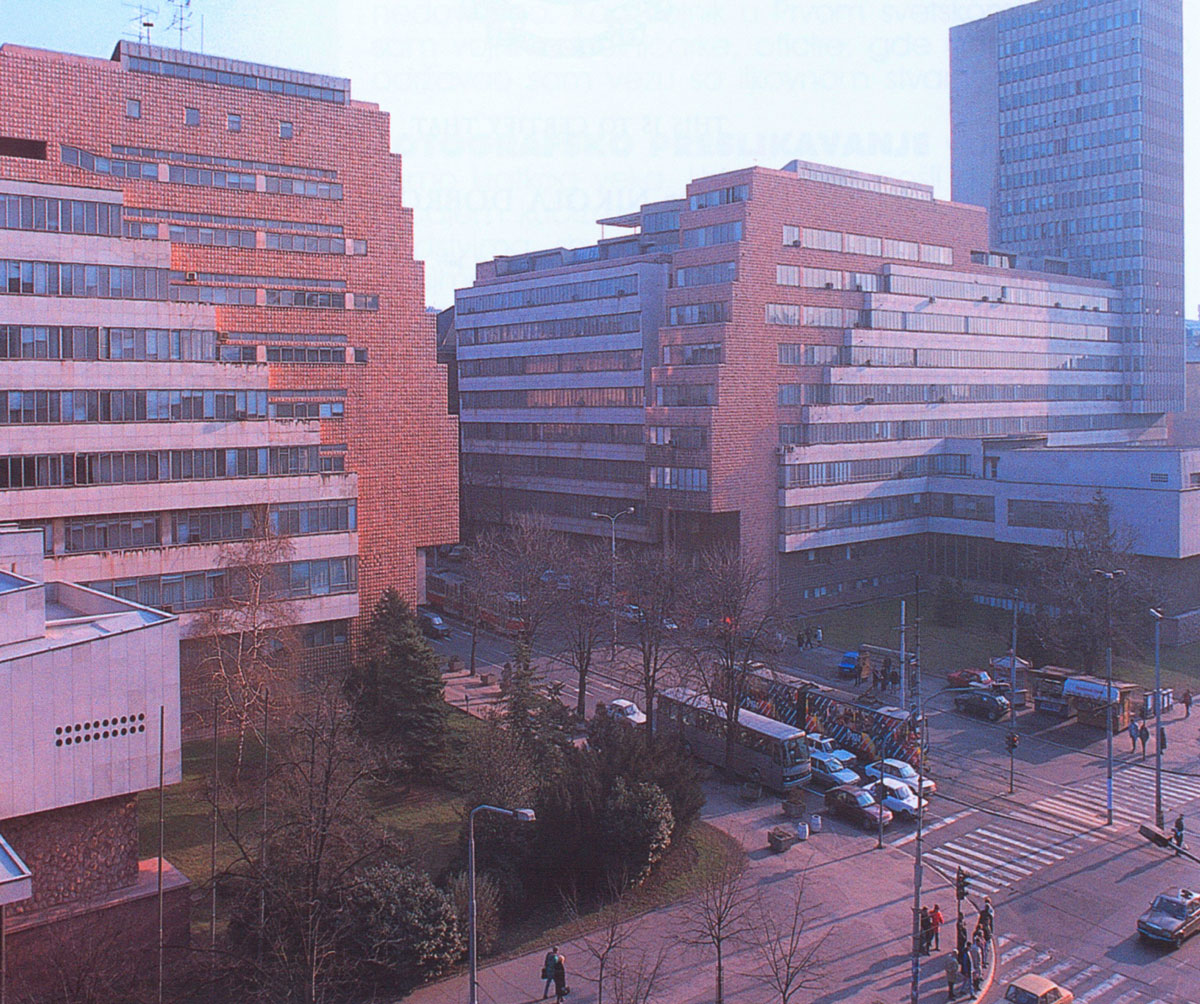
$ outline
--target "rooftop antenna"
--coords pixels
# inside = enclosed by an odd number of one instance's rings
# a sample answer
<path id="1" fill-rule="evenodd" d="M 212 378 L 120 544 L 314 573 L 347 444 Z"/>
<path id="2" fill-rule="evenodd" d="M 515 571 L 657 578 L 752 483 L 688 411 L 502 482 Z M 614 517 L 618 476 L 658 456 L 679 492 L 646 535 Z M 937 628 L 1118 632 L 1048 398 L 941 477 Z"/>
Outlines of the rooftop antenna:
<path id="1" fill-rule="evenodd" d="M 151 30 L 154 26 L 154 19 L 158 13 L 158 9 L 146 3 L 126 3 L 122 5 L 135 13 L 129 19 L 130 28 L 125 32 L 126 36 L 131 36 L 136 32 L 138 44 L 150 44 L 151 38 Z"/>
<path id="2" fill-rule="evenodd" d="M 179 50 L 184 49 L 184 34 L 191 29 L 192 12 L 191 7 L 191 0 L 166 0 L 172 9 L 172 19 L 168 29 L 178 29 L 179 35 Z"/>

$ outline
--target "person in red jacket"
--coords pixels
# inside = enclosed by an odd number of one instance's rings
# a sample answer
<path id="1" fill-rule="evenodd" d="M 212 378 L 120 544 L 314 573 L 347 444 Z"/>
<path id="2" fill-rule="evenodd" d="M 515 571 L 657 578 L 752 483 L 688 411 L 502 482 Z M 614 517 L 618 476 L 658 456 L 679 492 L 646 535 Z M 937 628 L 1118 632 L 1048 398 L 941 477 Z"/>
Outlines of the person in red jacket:
<path id="1" fill-rule="evenodd" d="M 940 906 L 935 903 L 932 912 L 930 916 L 931 920 L 933 949 L 940 950 L 940 928 L 945 922 L 945 918 L 940 910 Z"/>

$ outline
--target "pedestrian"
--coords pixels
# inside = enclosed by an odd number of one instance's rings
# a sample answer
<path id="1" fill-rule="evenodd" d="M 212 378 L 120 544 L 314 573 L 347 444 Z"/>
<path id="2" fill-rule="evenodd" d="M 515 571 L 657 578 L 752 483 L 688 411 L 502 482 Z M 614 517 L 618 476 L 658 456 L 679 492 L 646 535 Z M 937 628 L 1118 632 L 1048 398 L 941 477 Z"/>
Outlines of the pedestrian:
<path id="1" fill-rule="evenodd" d="M 815 643 L 817 647 L 821 646 L 823 642 L 823 632 L 821 627 L 817 626 L 815 630 Z"/>
<path id="2" fill-rule="evenodd" d="M 963 993 L 969 998 L 974 996 L 974 981 L 972 969 L 972 961 L 968 945 L 964 945 L 959 957 L 960 970 L 962 977 L 962 981 Z"/>
<path id="3" fill-rule="evenodd" d="M 553 973 L 556 997 L 556 1004 L 563 1004 L 564 999 L 570 992 L 566 982 L 565 965 L 565 960 L 561 953 L 559 953 L 554 964 Z"/>
<path id="4" fill-rule="evenodd" d="M 898 668 L 892 668 L 889 678 L 890 687 L 894 691 L 899 691 L 900 687 L 900 674 Z"/>
<path id="5" fill-rule="evenodd" d="M 985 970 L 990 964 L 990 959 L 992 943 L 989 939 L 981 939 L 981 957 L 982 965 Z"/>
<path id="6" fill-rule="evenodd" d="M 976 993 L 980 988 L 983 976 L 982 953 L 982 938 L 977 936 L 970 944 L 969 949 L 970 966 L 972 977 L 972 988 Z"/>
<path id="7" fill-rule="evenodd" d="M 1128 733 L 1131 739 L 1131 753 L 1135 753 L 1139 734 L 1139 730 L 1136 721 L 1131 718 L 1128 727 Z"/>
<path id="8" fill-rule="evenodd" d="M 934 949 L 940 951 L 940 928 L 945 922 L 945 918 L 941 911 L 939 905 L 935 902 L 931 915 L 933 945 Z"/>
<path id="9" fill-rule="evenodd" d="M 1181 812 L 1177 817 L 1174 823 L 1174 831 L 1175 853 L 1177 857 L 1183 848 L 1184 832 L 1184 820 Z"/>
<path id="10" fill-rule="evenodd" d="M 1181 703 L 1183 704 L 1185 711 L 1185 718 L 1190 718 L 1190 711 L 1192 703 L 1192 694 L 1190 689 L 1185 689 L 1181 697 Z"/>
<path id="11" fill-rule="evenodd" d="M 955 989 L 955 984 L 959 971 L 959 965 L 953 952 L 947 952 L 944 961 L 944 968 L 947 984 L 948 1000 L 953 1002 L 956 998 Z"/>
<path id="12" fill-rule="evenodd" d="M 541 972 L 544 983 L 543 999 L 547 999 L 550 988 L 554 983 L 554 977 L 555 967 L 559 958 L 557 946 L 553 946 L 546 954 Z"/>
<path id="13" fill-rule="evenodd" d="M 919 927 L 920 931 L 920 944 L 919 949 L 921 955 L 929 955 L 933 934 L 931 915 L 928 907 L 922 906 L 920 913 Z"/>
<path id="14" fill-rule="evenodd" d="M 985 940 L 992 940 L 994 931 L 994 923 L 995 915 L 993 906 L 989 896 L 984 896 L 984 904 L 980 911 L 979 918 L 979 923 L 982 929 L 982 933 Z"/>
<path id="15" fill-rule="evenodd" d="M 798 628 L 797 630 L 796 639 L 797 648 L 802 650 L 804 647 L 803 641 L 804 639 L 804 635 L 803 630 Z"/>
<path id="16" fill-rule="evenodd" d="M 967 944 L 967 935 L 965 921 L 960 917 L 957 922 L 956 929 L 956 951 L 961 955 Z"/>
<path id="17" fill-rule="evenodd" d="M 865 674 L 865 665 L 862 656 L 860 656 L 856 661 L 856 685 L 861 686 L 863 682 Z"/>
<path id="18" fill-rule="evenodd" d="M 1142 746 L 1142 758 L 1144 761 L 1146 754 L 1146 747 L 1151 734 L 1144 720 L 1139 731 L 1139 736 Z"/>
<path id="19" fill-rule="evenodd" d="M 1158 749 L 1161 753 L 1165 753 L 1167 749 L 1167 739 L 1165 727 L 1160 727 L 1158 730 Z"/>

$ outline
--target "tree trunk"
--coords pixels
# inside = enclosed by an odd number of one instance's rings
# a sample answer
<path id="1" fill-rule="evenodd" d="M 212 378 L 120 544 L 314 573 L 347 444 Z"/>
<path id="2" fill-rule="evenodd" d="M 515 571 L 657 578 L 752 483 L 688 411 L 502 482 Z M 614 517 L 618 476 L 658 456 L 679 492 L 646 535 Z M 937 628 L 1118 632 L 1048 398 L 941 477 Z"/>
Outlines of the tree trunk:
<path id="1" fill-rule="evenodd" d="M 722 939 L 718 938 L 714 943 L 716 955 L 716 989 L 715 1004 L 724 1004 L 723 988 L 724 989 Z"/>
<path id="2" fill-rule="evenodd" d="M 472 623 L 471 644 L 469 662 L 469 675 L 473 677 L 476 673 L 476 653 L 479 625 L 479 618 L 475 617 Z"/>
<path id="3" fill-rule="evenodd" d="M 579 660 L 578 669 L 578 683 L 577 714 L 581 720 L 586 720 L 586 691 L 587 679 L 590 669 L 590 657 L 586 657 Z"/>

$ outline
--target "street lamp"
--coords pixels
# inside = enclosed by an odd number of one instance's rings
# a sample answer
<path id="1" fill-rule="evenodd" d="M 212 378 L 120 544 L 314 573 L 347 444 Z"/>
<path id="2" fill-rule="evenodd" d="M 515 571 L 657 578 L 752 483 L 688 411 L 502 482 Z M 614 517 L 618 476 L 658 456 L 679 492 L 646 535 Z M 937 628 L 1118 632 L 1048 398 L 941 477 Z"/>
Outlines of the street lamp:
<path id="1" fill-rule="evenodd" d="M 1112 588 L 1117 579 L 1125 575 L 1125 569 L 1116 569 L 1109 571 L 1094 568 L 1093 573 L 1106 581 L 1106 692 L 1105 696 L 1106 708 L 1106 759 L 1107 763 L 1106 812 L 1106 825 L 1113 825 L 1113 749 L 1112 694 L 1112 621 L 1111 602 Z"/>
<path id="2" fill-rule="evenodd" d="M 611 529 L 611 584 L 610 599 L 612 618 L 612 630 L 610 652 L 610 662 L 615 660 L 615 649 L 617 633 L 616 593 L 615 589 L 616 577 L 616 522 L 623 516 L 634 514 L 634 507 L 629 507 L 615 514 L 610 514 L 594 511 L 590 513 L 593 518 L 609 520 Z"/>
<path id="3" fill-rule="evenodd" d="M 1161 747 L 1162 735 L 1161 716 L 1162 692 L 1160 670 L 1160 628 L 1164 614 L 1159 610 L 1151 608 L 1149 612 L 1154 619 L 1155 643 L 1155 709 L 1156 713 L 1155 772 L 1155 802 L 1156 826 L 1161 829 L 1164 824 L 1162 804 L 1162 751 Z"/>
<path id="4" fill-rule="evenodd" d="M 478 1004 L 477 989 L 476 887 L 474 828 L 475 815 L 482 811 L 491 812 L 510 817 L 524 823 L 532 823 L 536 821 L 535 811 L 529 808 L 509 809 L 484 804 L 475 807 L 469 812 L 468 833 L 468 854 L 469 910 L 468 915 L 469 937 L 469 1004 Z"/>

